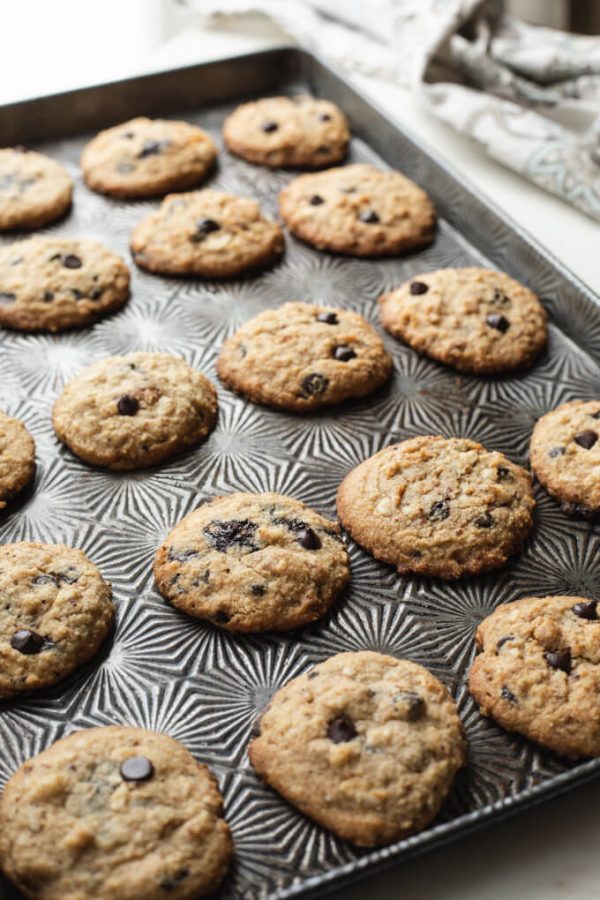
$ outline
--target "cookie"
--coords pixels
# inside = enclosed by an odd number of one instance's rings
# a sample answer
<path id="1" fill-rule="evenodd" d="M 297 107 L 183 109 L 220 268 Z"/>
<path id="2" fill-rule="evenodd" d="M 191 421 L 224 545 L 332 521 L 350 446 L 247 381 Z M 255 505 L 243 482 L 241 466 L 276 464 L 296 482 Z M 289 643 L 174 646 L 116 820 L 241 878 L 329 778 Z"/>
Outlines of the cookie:
<path id="1" fill-rule="evenodd" d="M 294 499 L 274 493 L 235 493 L 204 504 L 181 520 L 170 533 L 156 554 L 154 572 L 159 592 L 174 605 L 188 614 L 204 619 L 231 631 L 248 632 L 289 629 L 299 627 L 322 616 L 338 596 L 350 579 L 348 555 L 336 523 L 328 520 Z"/>
<path id="2" fill-rule="evenodd" d="M 320 250 L 360 257 L 378 257 L 398 254 L 430 244 L 433 240 L 436 220 L 435 208 L 425 192 L 401 173 L 394 171 L 382 171 L 369 164 L 356 164 L 329 170 L 321 173 L 300 175 L 279 193 L 280 212 L 291 233 Z"/>
<path id="3" fill-rule="evenodd" d="M 478 267 L 443 269 L 416 275 L 396 290 L 382 296 L 379 301 L 381 322 L 386 330 L 418 351 L 461 372 L 481 374 L 499 374 L 531 366 L 547 342 L 546 313 L 535 294 L 506 274 Z"/>
<path id="4" fill-rule="evenodd" d="M 209 190 L 179 195 L 169 195 L 163 201 L 160 208 L 145 219 L 134 230 L 131 241 L 133 259 L 139 267 L 153 273 L 177 275 L 195 275 L 211 278 L 228 278 L 270 266 L 281 256 L 284 246 L 283 234 L 279 226 L 263 216 L 258 204 L 253 200 Z"/>
<path id="5" fill-rule="evenodd" d="M 420 665 L 373 651 L 339 653 L 287 684 L 275 694 L 261 718 L 249 748 L 250 761 L 260 777 L 306 815 L 344 839 L 360 846 L 373 846 L 390 843 L 424 828 L 436 816 L 458 770 L 464 765 L 466 748 L 461 723 L 453 700 L 441 682 Z"/>
<path id="6" fill-rule="evenodd" d="M 578 400 L 562 405 L 539 419 L 534 428 L 531 439 L 530 452 L 531 467 L 538 480 L 550 494 L 562 502 L 563 511 L 573 516 L 594 519 L 600 515 L 600 400 L 586 401 Z"/>
<path id="7" fill-rule="evenodd" d="M 35 443 L 25 425 L 17 419 L 8 416 L 0 410 L 0 510 L 4 509 L 9 501 L 29 484 L 34 476 L 35 468 Z"/>
<path id="8" fill-rule="evenodd" d="M 73 183 L 67 171 L 56 161 L 40 153 L 25 150 L 25 148 L 0 148 L 0 230 L 27 229 L 37 228 L 54 221 L 64 215 L 71 205 Z"/>
<path id="9" fill-rule="evenodd" d="M 370 394 L 388 379 L 392 370 L 392 360 L 377 332 L 358 314 L 344 310 L 299 303 L 287 303 L 277 309 L 263 312 L 244 324 L 232 337 L 225 341 L 217 361 L 217 374 L 227 386 L 253 401 L 292 411 L 310 410 Z"/>
<path id="10" fill-rule="evenodd" d="M 340 522 L 353 538 L 376 558 L 396 566 L 399 573 L 416 573 L 449 579 L 486 571 L 503 565 L 510 556 L 518 551 L 532 528 L 534 503 L 530 475 L 499 452 L 486 450 L 483 446 L 468 439 L 419 436 L 388 447 L 363 462 L 348 474 L 338 489 L 337 505 Z"/>
<path id="11" fill-rule="evenodd" d="M 54 332 L 87 325 L 123 306 L 129 295 L 129 270 L 121 258 L 97 242 L 64 238 L 36 237 L 0 248 L 0 325 L 23 331 L 47 331 Z"/>
<path id="12" fill-rule="evenodd" d="M 202 181 L 213 167 L 217 154 L 217 149 L 211 137 L 203 130 L 186 122 L 139 117 L 99 133 L 84 149 L 81 159 L 81 166 L 86 184 L 93 190 L 119 198 L 130 199 L 158 196 L 173 190 L 184 190 Z"/>
<path id="13" fill-rule="evenodd" d="M 198 763 L 183 745 L 167 735 L 135 727 L 105 726 L 75 732 L 24 763 L 9 780 L 0 800 L 0 861 L 7 876 L 28 897 L 37 900 L 165 900 L 194 900 L 215 890 L 223 879 L 232 855 L 232 842 L 228 826 L 222 817 L 222 799 L 215 780 L 207 767 Z"/>
<path id="14" fill-rule="evenodd" d="M 302 95 L 296 95 L 291 97 L 281 96 L 263 99 L 241 105 L 224 121 L 223 136 L 226 145 L 232 153 L 251 162 L 272 167 L 296 167 L 321 168 L 341 161 L 345 156 L 350 136 L 347 120 L 339 108 L 329 101 Z"/>
<path id="15" fill-rule="evenodd" d="M 54 405 L 52 420 L 57 436 L 75 454 L 90 464 L 116 470 L 131 470 L 158 464 L 200 443 L 214 427 L 217 414 L 216 390 L 209 380 L 181 359 L 167 354 L 138 352 L 124 356 L 107 358 L 93 364 L 68 383 Z"/>
<path id="16" fill-rule="evenodd" d="M 507 730 L 516 732 L 566 757 L 600 756 L 600 707 L 598 703 L 600 688 L 600 611 L 596 601 L 574 596 L 549 596 L 544 598 L 530 597 L 500 606 L 480 624 L 475 636 L 481 652 L 472 665 L 469 677 L 469 687 L 483 714 L 491 717 Z"/>
<path id="17" fill-rule="evenodd" d="M 61 545 L 23 542 L 0 546 L 0 657 L 0 699 L 52 685 L 62 679 L 93 656 L 111 629 L 114 617 L 110 586 L 81 550 Z"/>

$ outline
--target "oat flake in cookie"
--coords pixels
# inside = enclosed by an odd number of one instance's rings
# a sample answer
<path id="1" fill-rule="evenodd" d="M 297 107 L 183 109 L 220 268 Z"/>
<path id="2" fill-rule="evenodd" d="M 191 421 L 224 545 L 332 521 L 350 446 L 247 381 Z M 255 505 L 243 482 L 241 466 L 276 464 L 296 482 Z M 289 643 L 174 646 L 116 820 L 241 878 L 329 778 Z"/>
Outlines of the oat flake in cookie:
<path id="1" fill-rule="evenodd" d="M 328 520 L 294 499 L 274 493 L 255 494 L 236 493 L 214 499 L 192 512 L 176 525 L 156 554 L 154 571 L 159 591 L 175 606 L 187 613 L 233 631 L 253 632 L 296 628 L 323 616 L 350 579 L 348 555 L 336 523 Z"/>
<path id="2" fill-rule="evenodd" d="M 129 271 L 122 258 L 94 241 L 59 238 L 35 237 L 0 248 L 0 325 L 22 331 L 44 331 L 55 332 L 70 328 L 88 325 L 123 306 L 129 295 Z"/>
<path id="3" fill-rule="evenodd" d="M 206 766 L 199 764 L 182 744 L 165 734 L 132 727 L 105 726 L 75 732 L 24 763 L 9 780 L 0 800 L 0 863 L 5 873 L 26 897 L 43 900 L 191 900 L 214 892 L 224 877 L 234 850 L 230 831 L 222 816 L 222 799 L 215 780 Z"/>
<path id="4" fill-rule="evenodd" d="M 476 637 L 481 652 L 472 665 L 468 684 L 482 711 L 509 731 L 515 731 L 560 754 L 572 758 L 600 755 L 600 708 L 598 701 L 600 690 L 600 610 L 597 601 L 575 596 L 548 596 L 543 598 L 532 597 L 501 605 L 479 625 Z"/>
<path id="5" fill-rule="evenodd" d="M 348 474 L 338 489 L 337 504 L 340 521 L 353 538 L 376 558 L 396 566 L 399 573 L 416 573 L 450 579 L 486 571 L 503 565 L 510 556 L 518 551 L 532 528 L 534 503 L 530 475 L 499 452 L 491 451 L 468 439 L 421 436 L 390 446 L 366 460 Z"/>
<path id="6" fill-rule="evenodd" d="M 0 148 L 0 231 L 18 229 L 33 229 L 54 221 L 66 213 L 71 206 L 72 190 L 72 181 L 66 170 L 56 161 L 40 153 L 28 151 L 23 148 Z"/>
<path id="7" fill-rule="evenodd" d="M 547 343 L 546 313 L 535 294 L 506 274 L 477 267 L 444 269 L 416 275 L 396 290 L 382 296 L 379 301 L 381 321 L 386 330 L 428 356 L 463 372 L 482 374 L 498 374 L 530 366 Z"/>
<path id="8" fill-rule="evenodd" d="M 331 102 L 302 95 L 290 97 L 281 96 L 263 99 L 241 105 L 226 119 L 223 128 L 223 137 L 229 150 L 248 161 L 273 167 L 298 167 L 321 168 L 341 161 L 345 155 L 350 136 L 347 120 L 337 106 Z"/>
<path id="9" fill-rule="evenodd" d="M 96 362 L 67 384 L 54 406 L 53 423 L 57 436 L 77 455 L 90 464 L 117 470 L 131 470 L 157 464 L 200 443 L 214 427 L 217 414 L 216 391 L 212 382 L 181 359 L 167 354 L 138 352 L 119 357 L 112 357 Z"/>
<path id="10" fill-rule="evenodd" d="M 133 259 L 139 267 L 158 274 L 195 275 L 211 278 L 227 278 L 270 266 L 281 256 L 284 246 L 283 233 L 278 225 L 264 217 L 256 201 L 210 190 L 178 195 L 169 195 L 163 201 L 160 208 L 145 219 L 134 230 L 131 241 Z"/>
<path id="11" fill-rule="evenodd" d="M 534 427 L 530 448 L 531 465 L 535 475 L 548 492 L 562 502 L 563 511 L 573 516 L 593 519 L 600 515 L 600 400 L 586 401 L 577 400 L 563 405 L 540 418 Z"/>
<path id="12" fill-rule="evenodd" d="M 22 542 L 0 546 L 0 699 L 52 685 L 63 678 L 92 657 L 112 627 L 114 615 L 110 586 L 82 551 L 61 545 Z"/>
<path id="13" fill-rule="evenodd" d="M 354 164 L 315 174 L 301 175 L 291 182 L 279 195 L 280 212 L 289 230 L 296 236 L 319 249 L 359 257 L 375 257 L 399 254 L 430 244 L 434 237 L 436 212 L 432 202 L 424 191 L 399 172 L 380 170 L 370 164 Z"/>
<path id="14" fill-rule="evenodd" d="M 35 443 L 25 425 L 17 419 L 8 416 L 0 411 L 0 511 L 6 507 L 8 502 L 28 485 L 34 476 L 35 468 Z"/>
<path id="15" fill-rule="evenodd" d="M 217 371 L 222 381 L 232 389 L 256 402 L 293 411 L 310 410 L 370 394 L 388 379 L 392 370 L 392 360 L 377 332 L 357 313 L 339 309 L 318 307 L 302 303 L 288 303 L 275 310 L 264 311 L 243 325 L 223 346 L 217 362 Z"/>
<path id="16" fill-rule="evenodd" d="M 208 134 L 201 129 L 186 122 L 139 117 L 101 132 L 84 148 L 81 161 L 84 178 L 89 187 L 99 192 L 121 198 L 130 199 L 161 195 L 172 190 L 184 190 L 197 184 L 204 179 L 212 168 L 217 155 L 217 148 Z"/>
<path id="17" fill-rule="evenodd" d="M 258 775 L 305 814 L 343 838 L 363 847 L 390 843 L 422 829 L 435 817 L 458 771 L 465 762 L 465 740 L 455 704 L 443 684 L 422 666 L 375 652 L 363 651 L 338 654 L 317 665 L 313 670 L 289 682 L 275 694 L 258 723 L 258 735 L 249 745 L 249 757 Z"/>

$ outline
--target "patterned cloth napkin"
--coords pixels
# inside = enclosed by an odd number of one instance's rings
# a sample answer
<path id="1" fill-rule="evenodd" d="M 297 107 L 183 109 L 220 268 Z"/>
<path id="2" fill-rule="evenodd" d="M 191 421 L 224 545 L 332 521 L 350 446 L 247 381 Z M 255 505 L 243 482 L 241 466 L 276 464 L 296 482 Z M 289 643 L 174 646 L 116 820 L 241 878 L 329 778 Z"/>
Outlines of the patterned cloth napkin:
<path id="1" fill-rule="evenodd" d="M 241 24 L 248 13 L 263 13 L 298 42 L 347 70 L 379 76 L 413 88 L 436 116 L 474 140 L 491 156 L 600 222 L 600 38 L 571 35 L 555 30 L 527 25 L 504 15 L 503 0 L 291 0 L 183 0 L 187 6 L 209 17 L 213 25 L 236 16 Z"/>

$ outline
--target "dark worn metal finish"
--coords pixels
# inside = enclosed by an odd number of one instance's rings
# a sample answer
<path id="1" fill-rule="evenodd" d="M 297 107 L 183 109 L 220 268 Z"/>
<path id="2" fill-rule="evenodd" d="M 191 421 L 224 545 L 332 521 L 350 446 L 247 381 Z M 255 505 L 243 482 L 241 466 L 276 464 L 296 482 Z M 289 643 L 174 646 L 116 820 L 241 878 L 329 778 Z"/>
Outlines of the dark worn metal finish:
<path id="1" fill-rule="evenodd" d="M 235 637 L 187 617 L 166 605 L 154 589 L 151 572 L 153 552 L 169 528 L 204 498 L 237 490 L 276 490 L 299 498 L 333 516 L 336 487 L 348 470 L 389 443 L 421 433 L 469 436 L 525 465 L 531 428 L 537 417 L 568 399 L 600 397 L 600 310 L 594 297 L 560 265 L 330 70 L 302 51 L 278 50 L 19 104 L 0 110 L 0 144 L 33 142 L 66 164 L 77 182 L 72 214 L 43 233 L 96 238 L 127 257 L 130 229 L 159 202 L 117 202 L 89 192 L 82 183 L 77 162 L 89 130 L 142 113 L 179 115 L 206 127 L 218 140 L 222 119 L 242 94 L 309 90 L 337 101 L 351 117 L 354 135 L 350 158 L 396 165 L 427 188 L 443 214 L 436 242 L 426 251 L 394 260 L 360 261 L 318 253 L 288 236 L 284 263 L 257 277 L 226 283 L 149 276 L 133 267 L 132 298 L 124 310 L 89 329 L 53 336 L 0 332 L 0 407 L 25 420 L 37 440 L 39 470 L 32 490 L 0 518 L 0 541 L 31 540 L 60 541 L 82 547 L 113 584 L 118 611 L 117 633 L 97 659 L 54 689 L 0 705 L 0 785 L 23 761 L 73 729 L 104 723 L 131 723 L 169 732 L 212 768 L 219 778 L 236 844 L 236 863 L 222 894 L 232 898 L 284 897 L 323 892 L 595 777 L 600 763 L 569 764 L 481 718 L 465 687 L 476 626 L 498 603 L 530 594 L 571 593 L 600 598 L 600 540 L 593 524 L 569 520 L 540 489 L 535 532 L 521 555 L 496 574 L 450 583 L 402 577 L 350 543 L 353 579 L 348 593 L 323 621 L 293 634 Z M 214 364 L 222 339 L 259 311 L 294 298 L 352 308 L 377 325 L 376 298 L 382 291 L 425 269 L 484 262 L 507 271 L 541 293 L 552 319 L 549 350 L 529 373 L 505 378 L 462 377 L 386 337 L 395 365 L 393 381 L 375 397 L 318 414 L 286 415 L 244 402 L 219 386 L 220 421 L 209 441 L 189 454 L 155 470 L 117 475 L 88 467 L 57 444 L 50 422 L 51 405 L 65 382 L 92 360 L 134 350 L 159 350 L 179 354 L 215 380 Z M 311 823 L 256 779 L 248 763 L 246 745 L 253 720 L 279 685 L 336 651 L 373 648 L 425 664 L 449 686 L 457 700 L 469 737 L 470 759 L 435 826 L 393 847 L 359 852 Z M 252 166 L 222 153 L 212 185 L 258 198 L 267 212 L 275 216 L 277 192 L 294 175 Z"/>

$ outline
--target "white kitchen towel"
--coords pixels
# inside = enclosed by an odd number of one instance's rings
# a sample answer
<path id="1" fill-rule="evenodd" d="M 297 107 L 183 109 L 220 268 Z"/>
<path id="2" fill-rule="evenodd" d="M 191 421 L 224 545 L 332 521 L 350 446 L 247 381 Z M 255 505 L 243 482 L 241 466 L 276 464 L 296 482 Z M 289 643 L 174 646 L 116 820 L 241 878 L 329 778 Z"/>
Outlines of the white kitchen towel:
<path id="1" fill-rule="evenodd" d="M 208 17 L 215 24 L 235 16 L 243 29 L 245 15 L 259 12 L 275 21 L 292 39 L 345 69 L 383 77 L 415 88 L 434 114 L 478 143 L 488 154 L 600 222 L 600 38 L 573 35 L 551 29 L 527 25 L 504 15 L 502 0 L 182 0 L 186 6 Z"/>

